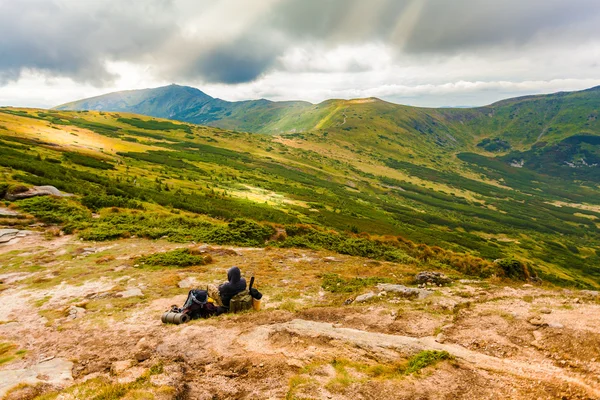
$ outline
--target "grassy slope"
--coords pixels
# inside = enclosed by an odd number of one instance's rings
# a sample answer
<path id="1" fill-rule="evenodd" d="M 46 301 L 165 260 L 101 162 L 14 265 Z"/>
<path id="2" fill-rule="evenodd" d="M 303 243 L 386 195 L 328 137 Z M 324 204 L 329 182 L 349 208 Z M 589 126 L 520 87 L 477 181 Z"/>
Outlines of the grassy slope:
<path id="1" fill-rule="evenodd" d="M 181 210 L 205 214 L 209 217 L 228 220 L 238 217 L 281 223 L 307 223 L 340 230 L 385 235 L 403 235 L 414 241 L 472 253 L 490 260 L 511 256 L 532 261 L 546 279 L 585 286 L 598 286 L 600 282 L 596 249 L 599 243 L 598 212 L 581 204 L 599 199 L 597 188 L 543 175 L 533 171 L 512 169 L 487 158 L 453 157 L 466 150 L 483 152 L 468 138 L 477 127 L 457 118 L 457 110 L 417 110 L 374 100 L 369 101 L 332 101 L 309 112 L 298 112 L 298 118 L 315 129 L 272 137 L 155 120 L 127 114 L 0 109 L 0 163 L 3 179 L 10 183 L 49 184 L 85 196 L 99 193 L 142 201 L 149 210 L 164 210 L 175 219 Z M 77 152 L 100 158 L 112 164 L 114 169 L 85 166 L 79 159 L 64 155 L 64 151 Z M 15 162 L 27 157 L 29 161 L 22 165 Z M 558 207 L 547 203 L 574 205 Z M 46 168 L 34 168 L 36 161 Z M 51 171 L 64 176 L 55 179 Z"/>

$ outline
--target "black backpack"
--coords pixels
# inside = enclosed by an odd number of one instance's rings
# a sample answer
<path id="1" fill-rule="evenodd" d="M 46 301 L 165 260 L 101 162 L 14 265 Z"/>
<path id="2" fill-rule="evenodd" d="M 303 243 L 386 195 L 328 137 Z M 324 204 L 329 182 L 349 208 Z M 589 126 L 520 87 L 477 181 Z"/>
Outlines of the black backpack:
<path id="1" fill-rule="evenodd" d="M 185 304 L 180 308 L 173 306 L 171 311 L 186 314 L 192 319 L 207 318 L 217 314 L 218 307 L 212 303 L 208 302 L 208 292 L 205 290 L 193 289 L 189 291 Z"/>

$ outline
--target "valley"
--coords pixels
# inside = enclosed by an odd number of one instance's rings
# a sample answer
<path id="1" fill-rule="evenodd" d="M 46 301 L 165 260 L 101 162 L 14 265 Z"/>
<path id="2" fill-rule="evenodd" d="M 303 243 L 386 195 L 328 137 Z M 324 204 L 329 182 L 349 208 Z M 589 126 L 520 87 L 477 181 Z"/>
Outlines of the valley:
<path id="1" fill-rule="evenodd" d="M 600 323 L 600 190 L 598 184 L 598 128 L 596 121 L 599 89 L 510 100 L 479 109 L 426 109 L 400 106 L 374 99 L 305 103 L 249 103 L 238 105 L 246 121 L 214 114 L 206 125 L 142 115 L 148 108 L 113 110 L 52 110 L 0 107 L 0 213 L 0 395 L 4 399 L 187 399 L 238 398 L 293 399 L 407 398 L 515 399 L 592 398 L 600 397 L 600 338 L 597 328 Z M 263 310 L 193 321 L 184 325 L 162 325 L 160 315 L 174 304 L 182 305 L 189 289 L 222 282 L 231 265 L 239 266 L 246 277 L 254 276 L 264 297 Z M 416 273 L 436 270 L 449 278 L 449 285 L 416 285 Z"/>

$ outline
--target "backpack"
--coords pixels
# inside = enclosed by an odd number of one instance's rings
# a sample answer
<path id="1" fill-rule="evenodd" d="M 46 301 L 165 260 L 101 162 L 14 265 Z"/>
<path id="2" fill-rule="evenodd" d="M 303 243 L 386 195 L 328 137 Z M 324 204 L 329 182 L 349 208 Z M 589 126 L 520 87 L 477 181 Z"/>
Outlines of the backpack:
<path id="1" fill-rule="evenodd" d="M 210 302 L 208 302 L 208 292 L 205 290 L 193 289 L 189 291 L 186 301 L 182 307 L 178 309 L 175 305 L 171 310 L 173 312 L 178 312 L 186 314 L 192 319 L 207 318 L 217 314 L 217 306 Z"/>

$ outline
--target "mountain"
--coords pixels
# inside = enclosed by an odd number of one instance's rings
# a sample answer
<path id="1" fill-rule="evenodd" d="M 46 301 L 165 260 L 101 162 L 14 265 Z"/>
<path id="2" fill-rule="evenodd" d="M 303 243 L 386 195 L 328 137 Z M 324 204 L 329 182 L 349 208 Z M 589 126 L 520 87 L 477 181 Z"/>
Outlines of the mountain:
<path id="1" fill-rule="evenodd" d="M 599 103 L 597 89 L 589 91 L 510 100 L 482 108 L 463 110 L 414 108 L 372 99 L 326 101 L 297 113 L 296 123 L 313 129 L 269 135 L 248 133 L 120 112 L 43 110 L 0 108 L 0 168 L 7 183 L 0 191 L 16 190 L 22 185 L 52 185 L 77 197 L 47 203 L 14 205 L 50 223 L 61 223 L 66 230 L 88 240 L 111 240 L 131 236 L 249 246 L 273 246 L 320 249 L 450 271 L 471 276 L 515 274 L 514 265 L 529 265 L 546 281 L 572 286 L 600 288 L 600 194 L 596 164 L 590 161 L 598 152 L 598 130 L 593 112 Z M 288 118 L 265 121 L 272 126 L 293 122 Z M 265 114 L 248 113 L 247 118 L 261 120 Z M 133 94 L 121 95 L 122 102 L 133 101 Z M 250 103 L 261 110 L 262 101 Z M 511 267 L 503 273 L 499 266 Z M 191 97 L 203 97 L 192 91 Z"/>
<path id="2" fill-rule="evenodd" d="M 253 101 L 230 102 L 212 97 L 195 88 L 177 85 L 176 84 L 157 88 L 116 92 L 69 103 L 58 106 L 56 110 L 90 110 L 120 112 L 127 112 L 200 124 L 247 131 L 269 131 L 277 129 L 277 124 L 273 122 L 288 116 L 299 115 L 312 106 L 309 102 L 274 102 L 262 99 Z"/>

